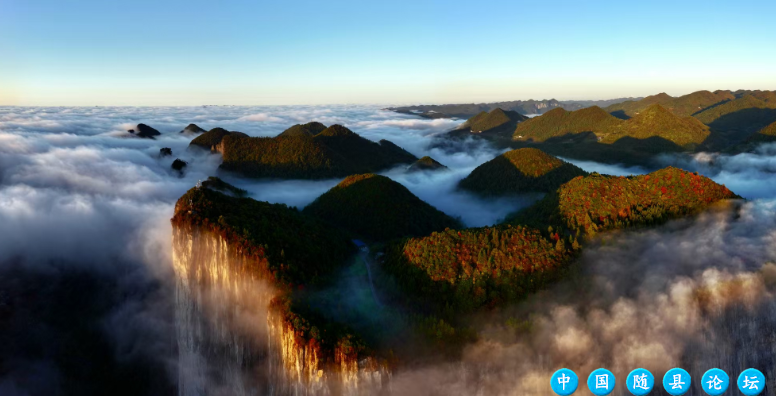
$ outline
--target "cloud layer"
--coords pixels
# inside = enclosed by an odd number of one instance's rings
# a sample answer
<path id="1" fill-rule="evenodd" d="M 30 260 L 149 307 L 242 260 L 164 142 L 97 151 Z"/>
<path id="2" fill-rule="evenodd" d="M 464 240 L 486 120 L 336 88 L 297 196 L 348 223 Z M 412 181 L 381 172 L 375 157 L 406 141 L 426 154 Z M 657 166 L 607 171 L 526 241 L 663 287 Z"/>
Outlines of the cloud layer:
<path id="1" fill-rule="evenodd" d="M 217 174 L 247 190 L 257 199 L 303 207 L 340 180 L 307 181 L 247 180 L 218 172 L 219 156 L 186 151 L 191 137 L 177 133 L 192 122 L 206 129 L 218 126 L 256 136 L 274 136 L 295 123 L 318 121 L 328 124 L 340 123 L 371 140 L 388 139 L 418 156 L 429 155 L 449 167 L 449 171 L 406 173 L 402 167 L 383 172 L 431 204 L 471 226 L 489 225 L 540 197 L 532 196 L 487 201 L 457 191 L 455 187 L 472 169 L 502 152 L 484 144 L 469 141 L 459 153 L 427 148 L 433 136 L 457 126 L 459 120 L 426 120 L 383 111 L 373 106 L 327 106 L 240 107 L 234 106 L 172 108 L 32 108 L 0 107 L 0 243 L 0 278 L 8 291 L 0 294 L 0 316 L 9 305 L 14 316 L 28 307 L 13 302 L 27 290 L 12 285 L 64 282 L 66 273 L 86 274 L 113 288 L 98 289 L 100 296 L 119 289 L 111 306 L 94 312 L 92 319 L 109 342 L 106 347 L 117 368 L 129 354 L 175 378 L 175 351 L 166 346 L 174 326 L 170 312 L 170 219 L 176 199 L 202 179 Z M 707 153 L 659 158 L 661 163 L 704 173 L 752 201 L 715 210 L 695 219 L 675 221 L 655 229 L 608 234 L 585 252 L 579 262 L 580 279 L 559 285 L 522 304 L 481 319 L 480 342 L 468 348 L 461 362 L 396 374 L 394 389 L 402 394 L 546 394 L 547 374 L 564 365 L 584 373 L 603 365 L 620 375 L 636 364 L 658 373 L 673 365 L 686 365 L 694 375 L 709 364 L 727 367 L 746 364 L 774 368 L 772 360 L 751 350 L 775 326 L 773 286 L 776 257 L 776 215 L 772 199 L 776 197 L 776 148 L 764 144 L 756 152 L 731 156 Z M 70 374 L 54 357 L 31 358 L 24 352 L 0 348 L 1 357 L 18 365 L 0 380 L 0 394 L 52 394 Z M 648 170 L 572 161 L 586 170 L 612 174 L 644 173 Z M 156 140 L 138 139 L 125 131 L 141 121 L 163 132 Z M 183 177 L 169 168 L 176 156 L 190 163 Z M 30 386 L 29 373 L 34 371 L 46 380 Z M 172 147 L 173 157 L 158 158 L 161 147 Z M 47 298 L 59 299 L 63 289 L 53 288 Z M 508 324 L 526 321 L 529 331 Z M 22 329 L 13 324 L 0 332 Z M 733 329 L 743 321 L 747 331 Z"/>

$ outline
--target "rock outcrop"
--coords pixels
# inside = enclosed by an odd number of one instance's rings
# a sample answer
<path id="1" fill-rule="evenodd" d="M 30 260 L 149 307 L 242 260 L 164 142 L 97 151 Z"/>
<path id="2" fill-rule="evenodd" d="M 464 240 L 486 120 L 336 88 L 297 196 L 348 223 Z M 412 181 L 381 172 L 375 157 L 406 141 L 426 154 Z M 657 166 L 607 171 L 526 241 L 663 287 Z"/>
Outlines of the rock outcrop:
<path id="1" fill-rule="evenodd" d="M 183 174 L 183 170 L 187 167 L 188 163 L 185 161 L 176 158 L 171 165 L 172 169 L 178 172 L 182 175 Z"/>
<path id="2" fill-rule="evenodd" d="M 147 138 L 154 139 L 154 136 L 162 135 L 159 131 L 143 123 L 137 125 L 135 129 L 131 129 L 127 131 L 129 133 L 141 138 Z"/>
<path id="3" fill-rule="evenodd" d="M 180 131 L 181 134 L 198 135 L 206 132 L 207 131 L 197 125 L 192 123 L 192 124 L 187 125 L 184 129 Z"/>
<path id="4" fill-rule="evenodd" d="M 417 161 L 412 164 L 407 170 L 408 172 L 427 171 L 440 170 L 444 170 L 449 169 L 445 166 L 432 158 L 428 156 L 424 156 Z"/>

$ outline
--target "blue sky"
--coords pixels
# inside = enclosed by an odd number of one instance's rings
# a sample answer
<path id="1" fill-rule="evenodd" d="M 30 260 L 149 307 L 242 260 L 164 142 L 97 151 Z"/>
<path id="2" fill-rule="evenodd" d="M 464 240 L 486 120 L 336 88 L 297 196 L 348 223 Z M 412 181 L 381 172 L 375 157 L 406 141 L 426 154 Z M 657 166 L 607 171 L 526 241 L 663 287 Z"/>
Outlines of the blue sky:
<path id="1" fill-rule="evenodd" d="M 439 103 L 531 99 L 598 99 L 666 93 L 678 95 L 702 89 L 776 89 L 776 30 L 773 26 L 776 4 L 773 0 L 729 2 L 703 1 L 623 1 L 619 2 L 573 1 L 538 2 L 412 1 L 105 1 L 0 0 L 0 104 L 25 105 L 158 105 L 380 103 Z"/>

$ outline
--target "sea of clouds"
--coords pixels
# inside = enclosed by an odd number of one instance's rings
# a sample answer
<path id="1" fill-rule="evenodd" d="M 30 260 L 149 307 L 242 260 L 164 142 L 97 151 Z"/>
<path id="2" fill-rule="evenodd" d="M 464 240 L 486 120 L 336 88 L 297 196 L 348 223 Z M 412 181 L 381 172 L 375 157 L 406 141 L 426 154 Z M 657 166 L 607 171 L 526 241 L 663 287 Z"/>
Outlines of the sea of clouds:
<path id="1" fill-rule="evenodd" d="M 151 361 L 173 379 L 176 368 L 175 350 L 167 346 L 174 333 L 170 311 L 170 223 L 176 199 L 199 181 L 215 174 L 249 191 L 253 198 L 303 207 L 339 181 L 249 180 L 217 171 L 221 157 L 185 150 L 193 137 L 178 133 L 191 122 L 205 129 L 221 127 L 255 136 L 274 136 L 293 124 L 318 121 L 328 125 L 339 123 L 372 140 L 388 139 L 419 157 L 429 155 L 450 168 L 447 172 L 406 173 L 402 167 L 383 172 L 429 203 L 471 226 L 489 225 L 538 198 L 531 196 L 486 201 L 455 190 L 456 183 L 474 168 L 502 152 L 486 144 L 469 142 L 461 152 L 428 148 L 434 137 L 458 125 L 463 120 L 430 120 L 380 110 L 380 106 L 293 106 L 259 107 L 214 106 L 210 107 L 0 107 L 0 313 L 8 325 L 0 325 L 0 335 L 19 333 L 33 338 L 66 328 L 36 332 L 34 320 L 29 329 L 15 322 L 23 311 L 35 316 L 38 310 L 17 297 L 19 293 L 36 293 L 35 281 L 55 282 L 68 272 L 89 273 L 112 287 L 101 291 L 117 301 L 111 307 L 95 312 L 95 327 L 105 333 L 109 351 L 116 361 Z M 481 330 L 481 341 L 469 349 L 460 363 L 396 376 L 396 389 L 418 387 L 417 378 L 425 378 L 429 388 L 414 388 L 449 394 L 532 394 L 552 369 L 562 364 L 582 371 L 606 365 L 618 374 L 635 364 L 659 371 L 687 360 L 707 362 L 713 351 L 697 342 L 710 338 L 725 346 L 726 339 L 711 326 L 729 323 L 719 318 L 729 313 L 728 307 L 742 307 L 753 338 L 770 336 L 769 323 L 774 308 L 768 264 L 776 260 L 774 201 L 776 197 L 776 146 L 764 145 L 754 152 L 736 155 L 711 153 L 659 157 L 659 164 L 676 166 L 707 175 L 750 201 L 726 207 L 691 220 L 680 220 L 655 229 L 612 234 L 588 249 L 580 261 L 586 281 L 582 298 L 569 292 L 574 287 L 559 286 L 542 294 L 542 302 L 531 301 L 500 314 L 533 318 L 535 333 L 518 336 L 504 329 L 502 318 L 488 318 Z M 29 354 L 27 348 L 0 348 L 0 389 L 0 395 L 55 394 L 71 374 L 53 356 Z M 748 291 L 721 293 L 717 313 L 707 313 L 693 297 L 698 289 L 722 287 L 732 281 L 753 285 Z M 649 169 L 571 160 L 585 170 L 620 175 L 647 173 Z M 163 133 L 156 140 L 138 138 L 125 132 L 139 123 L 146 123 Z M 175 157 L 190 162 L 183 176 L 169 168 Z M 173 157 L 158 157 L 161 147 L 172 147 Z M 464 381 L 453 381 L 462 371 L 468 373 Z M 59 291 L 39 298 L 58 298 Z"/>

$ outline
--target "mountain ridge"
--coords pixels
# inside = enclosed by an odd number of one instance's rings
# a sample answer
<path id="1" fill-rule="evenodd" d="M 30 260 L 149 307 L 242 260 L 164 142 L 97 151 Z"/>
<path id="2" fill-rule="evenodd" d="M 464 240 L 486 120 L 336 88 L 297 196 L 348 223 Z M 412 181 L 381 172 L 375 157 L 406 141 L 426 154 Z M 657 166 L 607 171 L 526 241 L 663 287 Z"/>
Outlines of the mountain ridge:
<path id="1" fill-rule="evenodd" d="M 537 114 L 542 114 L 555 108 L 561 107 L 568 110 L 576 110 L 595 105 L 606 106 L 628 100 L 633 100 L 641 98 L 619 98 L 607 100 L 577 100 L 559 101 L 555 99 L 535 100 L 520 100 L 500 102 L 481 103 L 429 105 L 418 105 L 390 107 L 383 110 L 418 116 L 424 118 L 458 118 L 467 119 L 476 115 L 481 112 L 489 112 L 496 108 L 517 112 L 522 115 Z"/>

